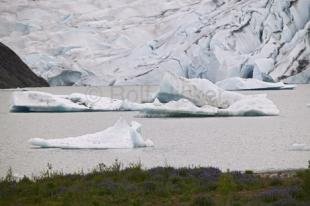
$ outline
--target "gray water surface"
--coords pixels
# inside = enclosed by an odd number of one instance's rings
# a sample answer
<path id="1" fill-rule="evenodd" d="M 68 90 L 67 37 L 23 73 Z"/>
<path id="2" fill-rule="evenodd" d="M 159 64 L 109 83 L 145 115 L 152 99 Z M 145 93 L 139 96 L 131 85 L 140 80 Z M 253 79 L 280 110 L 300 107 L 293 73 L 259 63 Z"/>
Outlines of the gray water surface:
<path id="1" fill-rule="evenodd" d="M 102 112 L 80 113 L 9 113 L 11 95 L 14 90 L 0 90 L 0 176 L 4 176 L 10 166 L 15 173 L 22 175 L 38 175 L 46 167 L 47 163 L 52 164 L 53 169 L 65 172 L 74 172 L 79 170 L 88 171 L 93 168 L 99 163 L 112 164 L 115 159 L 127 164 L 140 161 L 145 167 L 162 166 L 168 165 L 173 166 L 214 166 L 222 169 L 243 170 L 247 169 L 258 170 L 303 168 L 307 166 L 310 155 L 310 151 L 289 151 L 290 145 L 296 142 L 310 144 L 310 108 L 306 106 L 310 101 L 310 85 L 299 85 L 296 90 L 269 91 L 258 91 L 242 92 L 246 94 L 261 93 L 267 93 L 281 111 L 280 116 L 270 117 L 228 117 L 222 118 L 218 117 L 200 118 L 137 118 L 137 112 Z M 39 149 L 31 147 L 27 142 L 29 138 L 62 138 L 70 136 L 76 136 L 99 131 L 111 126 L 121 116 L 129 121 L 134 120 L 142 123 L 143 137 L 153 140 L 155 147 L 151 148 L 100 150 L 73 150 L 51 149 Z M 46 91 L 56 94 L 68 94 L 74 92 L 88 93 L 117 98 L 122 97 L 138 101 L 145 98 L 148 93 L 156 90 L 156 86 L 144 87 L 126 86 L 128 87 L 103 87 L 97 88 L 77 87 L 36 88 L 32 90 Z"/>

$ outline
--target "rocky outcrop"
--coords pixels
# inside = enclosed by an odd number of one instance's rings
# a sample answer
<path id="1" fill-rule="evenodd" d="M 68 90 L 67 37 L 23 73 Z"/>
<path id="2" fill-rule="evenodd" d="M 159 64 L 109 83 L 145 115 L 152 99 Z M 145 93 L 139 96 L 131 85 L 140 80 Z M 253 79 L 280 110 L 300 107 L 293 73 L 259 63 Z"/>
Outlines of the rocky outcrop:
<path id="1" fill-rule="evenodd" d="M 36 76 L 24 62 L 9 48 L 0 42 L 0 88 L 6 88 L 29 87 L 43 87 L 48 86 L 48 84 L 43 78 Z"/>

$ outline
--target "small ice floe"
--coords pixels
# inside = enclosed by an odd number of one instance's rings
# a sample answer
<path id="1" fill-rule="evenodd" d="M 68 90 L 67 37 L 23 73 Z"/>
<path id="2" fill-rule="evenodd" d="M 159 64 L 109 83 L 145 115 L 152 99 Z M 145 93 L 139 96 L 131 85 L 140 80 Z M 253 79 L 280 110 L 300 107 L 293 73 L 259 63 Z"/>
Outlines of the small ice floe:
<path id="1" fill-rule="evenodd" d="M 302 143 L 295 143 L 291 145 L 290 150 L 295 151 L 310 151 L 310 146 Z"/>
<path id="2" fill-rule="evenodd" d="M 100 132 L 89 134 L 84 135 L 76 137 L 71 137 L 59 139 L 46 139 L 34 138 L 29 140 L 29 143 L 32 145 L 44 148 L 51 148 L 74 149 L 121 149 L 130 148 L 145 147 L 149 147 L 153 146 L 153 142 L 149 139 L 145 140 L 142 137 L 141 129 L 141 125 L 137 122 L 133 122 L 129 125 L 124 119 L 120 118 L 113 126 L 106 129 Z"/>
<path id="3" fill-rule="evenodd" d="M 144 104 L 142 110 L 140 111 L 149 117 L 156 116 L 259 116 L 278 115 L 279 111 L 275 104 L 264 95 L 244 95 L 234 92 L 226 91 L 218 87 L 208 80 L 202 79 L 187 79 L 180 77 L 178 77 L 168 72 L 164 77 L 159 90 L 154 96 L 156 98 L 154 102 Z"/>
<path id="4" fill-rule="evenodd" d="M 233 91 L 240 90 L 278 90 L 289 89 L 293 89 L 297 86 L 295 85 L 289 84 L 285 84 L 282 82 L 278 82 L 274 83 L 270 82 L 266 82 L 256 79 L 252 78 L 246 79 L 238 77 L 233 77 L 231 78 L 225 79 L 216 83 L 217 86 L 225 90 Z"/>

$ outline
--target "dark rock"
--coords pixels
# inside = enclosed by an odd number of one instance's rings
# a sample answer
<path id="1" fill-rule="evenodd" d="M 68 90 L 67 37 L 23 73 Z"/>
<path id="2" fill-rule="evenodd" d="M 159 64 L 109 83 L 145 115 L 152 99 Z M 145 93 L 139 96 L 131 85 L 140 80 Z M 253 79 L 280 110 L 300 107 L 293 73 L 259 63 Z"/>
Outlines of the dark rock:
<path id="1" fill-rule="evenodd" d="M 6 46 L 0 42 L 0 88 L 6 88 L 29 87 L 45 87 L 49 86 L 48 83 L 42 78 L 35 75 L 30 69 L 20 58 L 16 53 Z"/>

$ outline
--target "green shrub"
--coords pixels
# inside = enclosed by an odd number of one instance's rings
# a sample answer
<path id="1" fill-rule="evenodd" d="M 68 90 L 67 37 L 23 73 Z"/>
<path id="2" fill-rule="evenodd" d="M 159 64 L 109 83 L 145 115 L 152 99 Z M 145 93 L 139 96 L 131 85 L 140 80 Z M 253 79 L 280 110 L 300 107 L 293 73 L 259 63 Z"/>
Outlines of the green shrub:
<path id="1" fill-rule="evenodd" d="M 211 197 L 210 196 L 200 195 L 201 196 L 197 196 L 194 200 L 192 205 L 195 206 L 213 206 L 214 204 L 214 203 Z"/>

